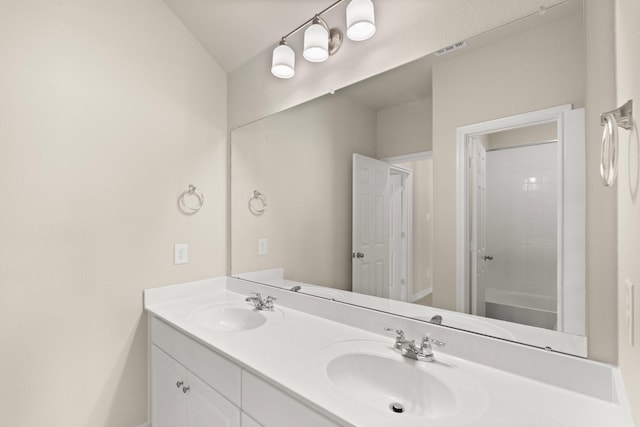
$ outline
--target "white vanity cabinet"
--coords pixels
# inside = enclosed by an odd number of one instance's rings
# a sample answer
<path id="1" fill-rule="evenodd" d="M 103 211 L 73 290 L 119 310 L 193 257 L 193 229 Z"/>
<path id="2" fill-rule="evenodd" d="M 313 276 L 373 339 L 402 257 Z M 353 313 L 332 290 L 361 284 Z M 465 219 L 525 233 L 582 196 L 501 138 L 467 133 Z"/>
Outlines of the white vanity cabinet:
<path id="1" fill-rule="evenodd" d="M 208 426 L 231 427 L 240 427 L 240 412 L 238 408 L 191 372 L 156 346 L 153 344 L 151 358 L 152 374 L 152 426 L 157 427 L 203 427 Z"/>
<path id="2" fill-rule="evenodd" d="M 151 341 L 151 385 L 151 422 L 152 427 L 314 427 L 337 427 L 341 425 L 320 414 L 287 393 L 229 360 L 185 334 L 177 330 L 152 315 L 150 319 Z"/>
<path id="3" fill-rule="evenodd" d="M 153 427 L 208 427 L 212 426 L 229 427 L 240 427 L 240 401 L 241 369 L 230 361 L 189 337 L 152 316 L 150 320 L 151 330 L 151 418 Z"/>

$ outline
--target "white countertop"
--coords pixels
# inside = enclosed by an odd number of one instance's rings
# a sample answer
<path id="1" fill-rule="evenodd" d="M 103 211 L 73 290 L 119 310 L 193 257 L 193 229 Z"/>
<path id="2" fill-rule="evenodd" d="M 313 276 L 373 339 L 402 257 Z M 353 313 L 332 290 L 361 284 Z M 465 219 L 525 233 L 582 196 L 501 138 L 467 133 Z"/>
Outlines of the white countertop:
<path id="1" fill-rule="evenodd" d="M 322 365 L 316 356 L 324 353 L 329 346 L 350 341 L 356 346 L 367 340 L 388 344 L 389 353 L 393 355 L 393 338 L 304 313 L 278 304 L 274 312 L 262 311 L 268 322 L 258 328 L 242 331 L 222 332 L 202 327 L 194 321 L 193 316 L 198 310 L 221 303 L 246 304 L 244 295 L 226 290 L 224 280 L 192 286 L 176 286 L 145 291 L 145 307 L 148 312 L 181 330 L 247 369 L 288 390 L 320 411 L 342 420 L 345 425 L 391 427 L 396 425 L 406 427 L 422 425 L 417 417 L 412 418 L 407 414 L 379 413 L 331 388 L 324 376 Z M 567 390 L 442 353 L 435 350 L 437 363 L 428 369 L 457 369 L 480 387 L 487 397 L 486 409 L 478 416 L 471 419 L 435 419 L 429 426 L 546 427 L 587 427 L 592 426 L 627 427 L 632 425 L 623 405 Z"/>

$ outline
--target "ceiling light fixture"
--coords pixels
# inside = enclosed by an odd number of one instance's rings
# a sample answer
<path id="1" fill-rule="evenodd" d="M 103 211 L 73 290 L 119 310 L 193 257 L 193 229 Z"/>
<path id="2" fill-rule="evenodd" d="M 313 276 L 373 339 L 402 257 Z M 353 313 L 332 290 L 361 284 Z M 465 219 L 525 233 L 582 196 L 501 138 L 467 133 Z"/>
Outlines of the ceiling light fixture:
<path id="1" fill-rule="evenodd" d="M 312 24 L 304 31 L 304 46 L 303 55 L 305 59 L 311 62 L 322 62 L 329 58 L 329 29 L 325 21 L 317 14 L 313 19 Z"/>
<path id="2" fill-rule="evenodd" d="M 347 7 L 346 11 L 347 27 L 347 37 L 352 40 L 357 41 L 363 41 L 372 37 L 375 33 L 376 29 L 375 24 L 374 7 L 371 0 L 352 0 Z"/>
<path id="3" fill-rule="evenodd" d="M 343 41 L 343 35 L 341 30 L 337 28 L 330 28 L 321 16 L 328 12 L 345 0 L 338 0 L 312 17 L 294 30 L 283 36 L 277 47 L 273 49 L 271 73 L 276 77 L 286 79 L 295 76 L 295 52 L 287 43 L 288 38 L 302 29 L 307 27 L 304 33 L 304 42 L 303 57 L 310 62 L 323 62 L 338 51 Z M 370 38 L 375 32 L 374 6 L 371 0 L 351 0 L 346 10 L 347 35 L 351 40 L 360 41 Z"/>
<path id="4" fill-rule="evenodd" d="M 272 62 L 272 66 L 271 70 L 273 75 L 279 78 L 287 79 L 293 77 L 295 74 L 295 53 L 291 47 L 287 43 L 285 39 L 283 38 L 273 52 Z"/>

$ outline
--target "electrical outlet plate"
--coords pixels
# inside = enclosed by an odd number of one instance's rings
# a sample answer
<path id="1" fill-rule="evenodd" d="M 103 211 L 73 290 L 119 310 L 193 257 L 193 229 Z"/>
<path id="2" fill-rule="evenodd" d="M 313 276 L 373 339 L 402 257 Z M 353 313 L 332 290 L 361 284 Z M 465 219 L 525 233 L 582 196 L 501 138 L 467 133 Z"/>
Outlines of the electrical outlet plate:
<path id="1" fill-rule="evenodd" d="M 174 247 L 174 263 L 175 265 L 188 263 L 188 244 L 175 244 Z"/>
<path id="2" fill-rule="evenodd" d="M 634 346 L 634 285 L 629 279 L 625 279 L 625 321 L 627 328 L 629 345 Z"/>

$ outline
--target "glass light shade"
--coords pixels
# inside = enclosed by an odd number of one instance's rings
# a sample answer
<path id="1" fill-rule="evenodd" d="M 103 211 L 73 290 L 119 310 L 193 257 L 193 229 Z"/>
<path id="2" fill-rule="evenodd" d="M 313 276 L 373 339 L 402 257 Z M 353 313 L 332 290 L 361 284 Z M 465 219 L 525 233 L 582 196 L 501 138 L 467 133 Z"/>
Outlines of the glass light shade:
<path id="1" fill-rule="evenodd" d="M 355 41 L 360 41 L 367 40 L 375 34 L 376 29 L 375 25 L 374 6 L 371 0 L 351 0 L 346 9 L 346 13 L 347 29 L 346 33 L 348 38 Z"/>
<path id="2" fill-rule="evenodd" d="M 295 53 L 292 48 L 285 44 L 280 44 L 273 50 L 271 71 L 274 76 L 285 79 L 293 77 L 295 74 Z"/>
<path id="3" fill-rule="evenodd" d="M 318 23 L 314 23 L 305 30 L 304 37 L 304 47 L 303 54 L 304 58 L 311 62 L 321 62 L 326 60 L 329 55 L 328 49 L 329 33 L 326 27 Z"/>

